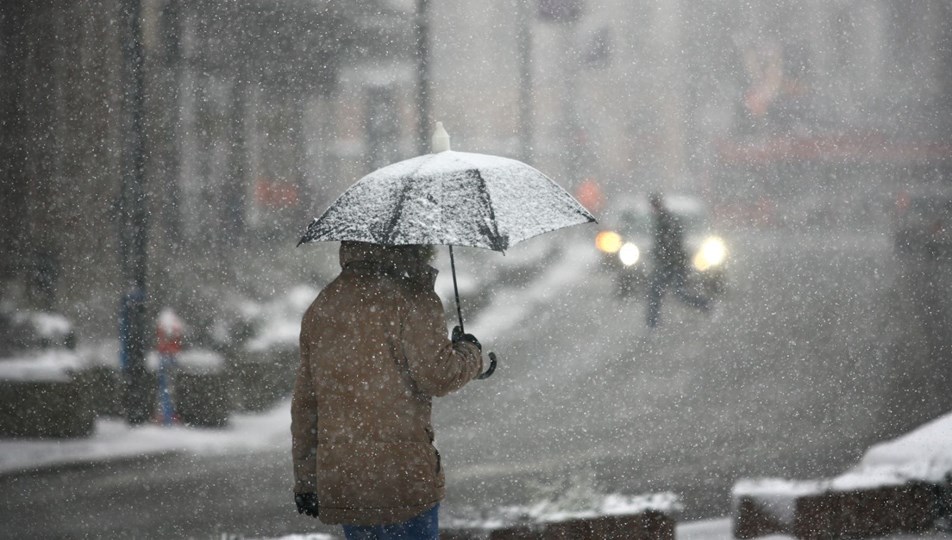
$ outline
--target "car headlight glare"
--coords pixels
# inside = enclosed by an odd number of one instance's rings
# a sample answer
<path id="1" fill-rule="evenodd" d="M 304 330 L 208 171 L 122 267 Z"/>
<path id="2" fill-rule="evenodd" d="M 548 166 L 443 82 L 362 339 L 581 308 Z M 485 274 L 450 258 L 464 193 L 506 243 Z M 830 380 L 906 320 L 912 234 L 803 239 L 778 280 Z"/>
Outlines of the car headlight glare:
<path id="1" fill-rule="evenodd" d="M 611 231 L 601 231 L 596 237 L 595 242 L 597 249 L 605 253 L 612 254 L 616 253 L 622 248 L 622 238 L 618 233 Z"/>
<path id="2" fill-rule="evenodd" d="M 626 266 L 634 265 L 640 258 L 640 249 L 634 244 L 630 242 L 622 244 L 618 252 L 620 261 Z"/>
<path id="3" fill-rule="evenodd" d="M 713 236 L 704 240 L 700 248 L 695 255 L 693 259 L 693 265 L 699 271 L 705 271 L 723 264 L 727 256 L 727 250 L 726 245 L 722 239 Z"/>

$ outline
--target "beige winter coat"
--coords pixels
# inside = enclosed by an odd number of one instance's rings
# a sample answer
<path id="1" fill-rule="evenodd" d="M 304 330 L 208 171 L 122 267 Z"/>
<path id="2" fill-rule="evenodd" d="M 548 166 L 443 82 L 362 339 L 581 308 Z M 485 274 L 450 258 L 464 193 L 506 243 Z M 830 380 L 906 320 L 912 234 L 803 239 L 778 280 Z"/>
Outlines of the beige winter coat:
<path id="1" fill-rule="evenodd" d="M 295 493 L 315 492 L 318 496 L 321 521 L 330 524 L 383 524 L 403 521 L 435 506 L 444 496 L 444 475 L 431 424 L 431 399 L 461 388 L 483 369 L 479 348 L 467 341 L 453 345 L 447 335 L 442 304 L 433 290 L 434 272 L 425 265 L 416 247 L 389 247 L 345 241 L 340 250 L 342 273 L 320 293 L 303 317 L 300 339 L 301 360 L 292 401 L 292 426 Z"/>

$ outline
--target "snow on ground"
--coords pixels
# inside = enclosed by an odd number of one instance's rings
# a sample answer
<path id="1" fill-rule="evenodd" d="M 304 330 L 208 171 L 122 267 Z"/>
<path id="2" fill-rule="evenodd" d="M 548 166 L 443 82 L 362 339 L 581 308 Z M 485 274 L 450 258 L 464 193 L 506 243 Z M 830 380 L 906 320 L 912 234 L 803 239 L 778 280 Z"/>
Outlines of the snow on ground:
<path id="1" fill-rule="evenodd" d="M 733 539 L 732 528 L 732 521 L 728 518 L 698 521 L 684 524 L 680 524 L 676 526 L 676 533 L 675 537 L 679 540 L 724 540 Z M 779 537 L 773 536 L 761 537 L 761 540 L 769 540 Z"/>
<path id="2" fill-rule="evenodd" d="M 937 482 L 942 480 L 946 474 L 952 472 L 952 412 L 934 420 L 899 438 L 875 445 L 868 450 L 855 470 L 859 472 L 864 471 L 889 471 L 902 477 Z"/>
<path id="3" fill-rule="evenodd" d="M 0 359 L 0 380 L 23 382 L 70 382 L 73 373 L 80 371 L 85 367 L 83 359 L 72 351 L 65 349 L 47 349 L 24 352 L 17 356 Z"/>
<path id="4" fill-rule="evenodd" d="M 677 525 L 675 537 L 679 540 L 734 540 L 731 520 L 727 518 L 722 519 L 706 520 L 685 523 Z M 898 534 L 885 537 L 891 540 L 920 539 L 926 538 L 933 539 L 948 539 L 950 535 L 942 532 L 925 532 L 918 534 Z M 776 534 L 757 537 L 757 540 L 793 540 L 793 536 Z"/>
<path id="5" fill-rule="evenodd" d="M 338 537 L 327 534 L 311 533 L 309 534 L 290 534 L 286 536 L 282 536 L 274 539 L 275 540 L 336 540 Z M 243 536 L 240 540 L 254 540 L 254 539 Z M 259 540 L 267 540 L 263 538 Z"/>
<path id="6" fill-rule="evenodd" d="M 180 426 L 165 427 L 157 425 L 128 426 L 122 419 L 99 419 L 92 437 L 79 439 L 0 439 L 0 474 L 77 463 L 92 463 L 177 452 L 206 455 L 274 450 L 290 452 L 290 400 L 286 400 L 263 414 L 233 414 L 229 427 L 218 429 L 203 429 Z"/>
<path id="7" fill-rule="evenodd" d="M 886 486 L 900 485 L 910 481 L 943 482 L 945 477 L 952 472 L 952 412 L 932 421 L 900 437 L 877 444 L 868 449 L 858 464 L 840 475 L 828 479 L 812 480 L 790 480 L 775 478 L 752 479 L 739 481 L 734 488 L 734 496 L 748 495 L 756 497 L 760 502 L 776 505 L 770 508 L 781 518 L 792 518 L 792 505 L 795 498 L 804 495 L 832 491 L 846 491 Z"/>
<path id="8" fill-rule="evenodd" d="M 678 540 L 734 540 L 732 532 L 732 524 L 729 518 L 706 520 L 677 524 L 675 536 Z M 917 535 L 893 535 L 886 538 L 892 540 L 921 539 L 925 538 L 948 539 L 949 535 L 939 532 L 927 532 Z M 331 540 L 339 537 L 329 535 L 311 534 L 309 535 L 292 535 L 280 537 L 272 540 Z M 795 537 L 784 535 L 767 535 L 758 537 L 758 540 L 791 540 Z"/>
<path id="9" fill-rule="evenodd" d="M 768 512 L 782 523 L 791 524 L 794 519 L 796 499 L 802 496 L 822 493 L 872 489 L 877 487 L 901 485 L 913 481 L 922 481 L 941 484 L 952 471 L 952 414 L 946 414 L 900 437 L 877 444 L 868 449 L 858 464 L 840 475 L 825 479 L 801 480 L 790 480 L 775 478 L 747 479 L 737 482 L 732 490 L 735 499 L 745 496 L 755 498 L 764 510 Z M 927 536 L 948 538 L 950 534 L 938 532 Z M 909 538 L 924 536 L 905 536 Z"/>
<path id="10" fill-rule="evenodd" d="M 489 307 L 478 315 L 472 324 L 467 326 L 468 330 L 489 342 L 519 326 L 520 322 L 533 313 L 533 308 L 547 300 L 562 294 L 567 284 L 574 283 L 584 279 L 590 270 L 589 266 L 597 261 L 598 254 L 576 238 L 570 238 L 565 243 L 564 249 L 557 261 L 550 261 L 539 278 L 526 285 L 515 287 L 505 287 L 498 291 Z"/>
<path id="11" fill-rule="evenodd" d="M 261 352 L 277 347 L 289 345 L 297 346 L 300 330 L 300 318 L 318 293 L 318 289 L 308 285 L 300 285 L 290 289 L 286 295 L 278 297 L 264 304 L 247 303 L 242 306 L 245 316 L 260 320 L 263 325 L 252 339 L 246 345 L 246 349 L 250 352 Z"/>
<path id="12" fill-rule="evenodd" d="M 670 515 L 676 515 L 682 508 L 678 498 L 675 494 L 668 492 L 631 496 L 619 494 L 600 495 L 585 488 L 573 487 L 562 493 L 558 493 L 553 499 L 546 499 L 527 506 L 510 506 L 499 508 L 487 515 L 477 519 L 457 518 L 450 516 L 441 516 L 441 525 L 446 528 L 478 530 L 496 529 L 514 525 L 553 523 L 579 519 L 589 519 L 601 516 L 634 515 L 649 511 L 655 511 Z"/>

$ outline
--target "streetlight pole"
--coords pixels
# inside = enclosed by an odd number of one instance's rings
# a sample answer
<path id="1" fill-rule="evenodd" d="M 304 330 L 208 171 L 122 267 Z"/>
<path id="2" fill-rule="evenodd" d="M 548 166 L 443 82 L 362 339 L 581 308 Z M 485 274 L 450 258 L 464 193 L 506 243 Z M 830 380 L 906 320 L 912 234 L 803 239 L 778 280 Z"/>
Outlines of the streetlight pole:
<path id="1" fill-rule="evenodd" d="M 417 148 L 420 155 L 430 152 L 430 111 L 431 105 L 430 101 L 429 30 L 428 12 L 429 8 L 429 0 L 416 0 L 416 14 L 415 19 L 417 74 L 417 109 L 419 115 L 417 129 Z"/>
<path id="2" fill-rule="evenodd" d="M 124 134 L 125 145 L 123 149 L 121 187 L 117 203 L 121 268 L 129 289 L 123 293 L 120 304 L 120 343 L 125 386 L 124 403 L 127 422 L 140 425 L 150 419 L 152 411 L 152 394 L 145 365 L 145 354 L 147 334 L 146 304 L 147 250 L 147 205 L 145 185 L 144 87 L 143 52 L 141 37 L 141 11 L 140 0 L 126 0 L 123 6 L 125 21 L 123 80 L 124 94 Z"/>
<path id="3" fill-rule="evenodd" d="M 532 43 L 531 24 L 533 19 L 531 2 L 519 1 L 518 5 L 517 30 L 517 46 L 519 57 L 519 78 L 518 113 L 520 144 L 520 159 L 527 163 L 532 163 L 534 139 L 533 126 L 532 87 L 533 82 L 532 73 Z"/>

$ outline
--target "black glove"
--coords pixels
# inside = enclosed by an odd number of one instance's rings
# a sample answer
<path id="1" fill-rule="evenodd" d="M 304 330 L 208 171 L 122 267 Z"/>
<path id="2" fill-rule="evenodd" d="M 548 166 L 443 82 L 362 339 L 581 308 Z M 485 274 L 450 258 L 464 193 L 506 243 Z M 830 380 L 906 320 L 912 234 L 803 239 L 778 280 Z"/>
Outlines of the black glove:
<path id="1" fill-rule="evenodd" d="M 464 334 L 460 326 L 454 326 L 452 333 L 452 342 L 455 344 L 461 342 L 468 342 L 476 345 L 479 350 L 482 351 L 482 347 L 480 343 L 474 335 L 466 333 Z"/>
<path id="2" fill-rule="evenodd" d="M 301 514 L 305 514 L 311 517 L 317 518 L 319 515 L 319 508 L 317 496 L 315 493 L 301 493 L 296 495 L 294 497 L 298 512 Z"/>

